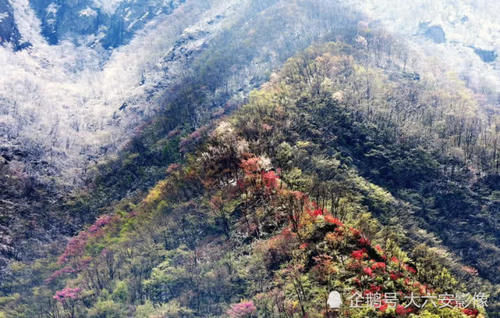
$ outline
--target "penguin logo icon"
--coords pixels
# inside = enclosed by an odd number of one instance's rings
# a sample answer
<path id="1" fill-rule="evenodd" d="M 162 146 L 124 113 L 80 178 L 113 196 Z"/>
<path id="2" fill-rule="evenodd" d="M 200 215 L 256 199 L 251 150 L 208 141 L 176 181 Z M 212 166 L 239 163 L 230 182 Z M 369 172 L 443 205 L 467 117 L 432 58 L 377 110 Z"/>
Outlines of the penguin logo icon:
<path id="1" fill-rule="evenodd" d="M 330 309 L 340 309 L 340 308 L 342 304 L 342 298 L 340 294 L 336 291 L 332 291 L 329 295 L 327 303 Z"/>

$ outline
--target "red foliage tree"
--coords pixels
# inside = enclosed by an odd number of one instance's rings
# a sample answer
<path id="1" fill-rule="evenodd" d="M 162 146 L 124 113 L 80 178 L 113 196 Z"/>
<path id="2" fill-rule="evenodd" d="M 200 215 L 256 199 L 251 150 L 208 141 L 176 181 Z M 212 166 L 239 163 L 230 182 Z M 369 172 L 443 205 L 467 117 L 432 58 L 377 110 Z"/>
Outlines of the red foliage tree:
<path id="1" fill-rule="evenodd" d="M 265 186 L 267 190 L 276 189 L 278 185 L 279 178 L 274 171 L 271 171 L 267 172 L 263 172 L 262 175 L 262 179 Z"/>
<path id="2" fill-rule="evenodd" d="M 405 307 L 401 305 L 397 305 L 395 310 L 397 315 L 406 315 L 407 313 L 407 311 Z"/>
<path id="3" fill-rule="evenodd" d="M 364 249 L 353 251 L 351 254 L 352 258 L 357 259 L 355 260 L 360 260 L 365 257 L 367 256 L 366 253 L 366 249 L 362 248 Z"/>
<path id="4" fill-rule="evenodd" d="M 370 267 L 374 270 L 379 269 L 385 270 L 386 266 L 386 264 L 382 262 L 377 262 L 375 263 Z"/>
<path id="5" fill-rule="evenodd" d="M 344 224 L 337 218 L 336 218 L 329 214 L 326 214 L 324 218 L 325 222 L 332 224 L 334 224 L 340 227 L 342 227 Z"/>
<path id="6" fill-rule="evenodd" d="M 387 310 L 388 306 L 388 305 L 389 304 L 385 303 L 380 306 L 378 308 L 379 311 L 384 312 Z"/>
<path id="7" fill-rule="evenodd" d="M 228 316 L 231 318 L 247 318 L 254 317 L 257 311 L 257 309 L 254 304 L 253 301 L 243 301 L 239 303 L 231 305 L 231 307 L 227 312 Z"/>
<path id="8" fill-rule="evenodd" d="M 65 288 L 61 291 L 57 291 L 53 298 L 60 302 L 63 302 L 67 300 L 75 300 L 79 298 L 81 292 L 81 288 L 76 287 L 78 288 Z"/>
<path id="9" fill-rule="evenodd" d="M 367 238 L 363 237 L 362 236 L 359 240 L 359 244 L 363 246 L 369 246 L 371 243 Z"/>
<path id="10" fill-rule="evenodd" d="M 320 209 L 316 209 L 312 211 L 311 216 L 317 217 L 318 216 L 323 215 L 323 210 Z"/>
<path id="11" fill-rule="evenodd" d="M 391 273 L 390 272 L 390 276 L 391 280 L 395 280 L 394 281 L 402 277 L 402 275 L 401 274 Z"/>
<path id="12" fill-rule="evenodd" d="M 99 217 L 92 226 L 89 227 L 88 232 L 90 233 L 94 233 L 98 231 L 99 229 L 104 227 L 111 223 L 113 221 L 114 217 L 109 215 L 104 215 L 100 217 Z"/>
<path id="13" fill-rule="evenodd" d="M 477 317 L 479 313 L 480 312 L 476 309 L 468 308 L 466 308 L 462 310 L 463 313 L 469 316 L 473 317 Z"/>
<path id="14" fill-rule="evenodd" d="M 258 172 L 260 170 L 260 166 L 259 163 L 260 159 L 257 157 L 253 157 L 246 160 L 242 160 L 241 165 L 240 165 L 246 175 L 251 174 Z"/>
<path id="15" fill-rule="evenodd" d="M 371 277 L 373 276 L 373 272 L 371 268 L 369 267 L 365 267 L 363 270 L 363 272 L 367 275 Z"/>
<path id="16" fill-rule="evenodd" d="M 59 257 L 58 262 L 59 266 L 65 263 L 70 259 L 68 258 L 79 256 L 82 254 L 85 249 L 89 236 L 87 232 L 83 231 L 78 234 L 78 235 L 74 237 L 69 241 L 63 254 Z"/>
<path id="17" fill-rule="evenodd" d="M 409 265 L 406 265 L 405 267 L 407 271 L 408 271 L 413 274 L 416 274 L 417 273 L 416 269 Z"/>

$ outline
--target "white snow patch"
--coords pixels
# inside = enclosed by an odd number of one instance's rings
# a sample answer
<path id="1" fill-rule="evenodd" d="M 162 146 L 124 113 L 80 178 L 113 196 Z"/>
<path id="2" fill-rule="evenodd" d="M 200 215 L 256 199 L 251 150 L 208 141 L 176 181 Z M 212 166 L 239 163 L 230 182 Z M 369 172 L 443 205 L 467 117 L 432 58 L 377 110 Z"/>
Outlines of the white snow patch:
<path id="1" fill-rule="evenodd" d="M 0 15 L 0 23 L 6 18 L 10 15 L 6 12 L 1 12 Z"/>
<path id="2" fill-rule="evenodd" d="M 485 63 L 469 48 L 473 46 L 482 49 L 496 49 L 500 54 L 500 24 L 498 20 L 498 14 L 500 10 L 500 1 L 482 0 L 421 0 L 417 1 L 397 0 L 347 0 L 346 2 L 361 10 L 373 21 L 380 21 L 389 31 L 407 38 L 415 50 L 422 52 L 424 56 L 434 57 L 437 61 L 451 70 L 455 70 L 461 77 L 469 79 L 469 87 L 477 91 L 488 91 L 493 95 L 500 97 L 500 57 L 494 63 Z M 436 44 L 426 38 L 414 36 L 419 33 L 419 25 L 423 22 L 427 22 L 431 25 L 438 25 L 442 27 L 446 35 L 447 44 Z"/>
<path id="3" fill-rule="evenodd" d="M 8 135 L 0 136 L 0 143 L 18 142 L 41 145 L 50 153 L 59 153 L 57 166 L 70 177 L 76 169 L 82 169 L 85 164 L 85 156 L 99 153 L 101 147 L 116 148 L 130 136 L 127 132 L 134 128 L 144 116 L 153 115 L 158 106 L 155 102 L 148 100 L 146 92 L 152 92 L 158 83 L 165 80 L 165 72 L 175 79 L 183 66 L 166 69 L 162 63 L 164 55 L 171 50 L 177 40 L 188 27 L 199 24 L 211 12 L 207 8 L 229 0 L 210 0 L 210 3 L 189 2 L 169 16 L 162 15 L 147 24 L 128 45 L 115 49 L 110 56 L 102 49 L 76 45 L 66 40 L 57 45 L 49 45 L 40 34 L 40 22 L 34 13 L 27 0 L 12 0 L 14 16 L 23 40 L 32 43 L 32 48 L 15 52 L 7 48 L 0 47 L 0 110 L 2 124 L 10 126 Z M 120 106 L 126 101 L 129 106 L 125 111 L 119 111 Z"/>
<path id="4" fill-rule="evenodd" d="M 127 21 L 129 20 L 130 16 L 132 13 L 130 9 L 127 9 L 126 11 L 126 15 L 124 16 L 124 20 Z"/>
<path id="5" fill-rule="evenodd" d="M 60 6 L 55 3 L 51 3 L 46 9 L 47 16 L 48 15 L 56 15 L 58 10 L 59 10 Z"/>
<path id="6" fill-rule="evenodd" d="M 122 2 L 126 1 L 124 0 L 94 0 L 93 2 L 95 7 L 99 8 L 109 15 L 113 14 Z"/>
<path id="7" fill-rule="evenodd" d="M 28 41 L 34 45 L 38 45 L 42 46 L 47 44 L 45 40 L 41 35 L 40 30 L 41 29 L 40 24 L 41 24 L 35 13 L 32 9 L 29 3 L 29 0 L 9 0 L 14 12 L 14 17 L 18 29 L 21 34 L 23 41 Z"/>
<path id="8" fill-rule="evenodd" d="M 89 7 L 88 7 L 85 9 L 80 11 L 79 14 L 80 16 L 93 17 L 97 16 L 97 12 L 91 8 Z"/>

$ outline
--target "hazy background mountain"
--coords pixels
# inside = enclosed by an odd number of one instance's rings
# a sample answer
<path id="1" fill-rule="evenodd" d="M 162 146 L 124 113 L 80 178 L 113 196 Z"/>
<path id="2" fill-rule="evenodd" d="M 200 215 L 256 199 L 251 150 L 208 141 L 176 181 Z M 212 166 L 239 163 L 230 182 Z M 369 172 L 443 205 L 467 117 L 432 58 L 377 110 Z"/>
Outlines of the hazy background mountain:
<path id="1" fill-rule="evenodd" d="M 409 41 L 416 51 L 421 52 L 423 56 L 431 57 L 430 63 L 447 69 L 450 73 L 454 73 L 462 79 L 479 94 L 478 99 L 491 105 L 498 105 L 500 96 L 500 41 L 500 25 L 497 17 L 500 10 L 500 3 L 496 1 L 483 0 L 477 1 L 473 0 L 413 1 L 394 0 L 396 1 L 374 0 L 363 1 L 351 0 L 347 2 L 358 8 L 369 18 L 368 22 L 375 24 L 382 24 L 389 32 L 400 35 Z"/>

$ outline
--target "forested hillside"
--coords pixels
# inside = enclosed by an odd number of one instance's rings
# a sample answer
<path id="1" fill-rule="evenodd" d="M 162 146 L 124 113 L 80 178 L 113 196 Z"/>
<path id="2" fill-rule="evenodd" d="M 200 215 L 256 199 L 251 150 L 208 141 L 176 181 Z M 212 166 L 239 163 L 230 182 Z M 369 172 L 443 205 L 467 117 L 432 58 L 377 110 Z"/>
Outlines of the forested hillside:
<path id="1" fill-rule="evenodd" d="M 148 189 L 164 176 L 166 167 L 181 156 L 176 149 L 165 150 L 166 145 L 154 145 L 181 122 L 184 130 L 189 130 L 203 125 L 222 113 L 231 111 L 254 89 L 264 82 L 273 68 L 277 67 L 295 53 L 333 32 L 341 34 L 356 27 L 357 15 L 336 2 L 238 1 L 189 1 L 172 12 L 169 8 L 136 34 L 129 44 L 103 54 L 99 45 L 89 47 L 64 41 L 56 45 L 49 45 L 41 35 L 36 33 L 36 13 L 50 4 L 36 2 L 34 12 L 30 12 L 28 0 L 15 3 L 25 38 L 33 44 L 32 48 L 19 52 L 0 47 L 0 58 L 4 67 L 0 75 L 0 163 L 5 186 L 0 189 L 0 258 L 3 264 L 11 259 L 29 261 L 39 256 L 45 245 L 75 233 L 105 211 L 112 202 Z M 76 5 L 61 5 L 58 11 L 62 20 L 57 37 L 62 40 L 78 34 L 67 31 L 67 16 L 78 14 L 89 0 Z M 90 199 L 75 199 L 76 209 L 64 207 L 74 191 L 89 192 Z M 130 12 L 145 10 L 141 3 L 122 1 L 122 10 Z M 119 151 L 130 143 L 141 156 Z M 114 163 L 100 165 L 104 160 Z M 4 267 L 0 263 L 0 277 Z M 151 122 L 162 123 L 155 126 Z"/>
<path id="2" fill-rule="evenodd" d="M 495 87 L 497 62 L 480 60 L 470 43 L 479 47 L 496 28 L 482 2 L 469 7 L 468 0 L 431 5 L 396 6 L 388 8 L 386 1 L 351 1 L 211 0 L 93 1 L 0 0 L 0 59 L 5 68 L 0 78 L 0 318 L 65 317 L 358 317 L 498 317 L 500 310 L 500 173 L 498 92 Z M 344 302 L 338 310 L 330 310 L 329 294 L 337 290 Z M 434 20 L 414 27 L 437 12 L 448 19 L 439 30 Z M 473 20 L 483 15 L 489 18 L 479 27 Z M 471 22 L 458 16 L 466 7 Z M 476 39 L 471 39 L 470 30 L 482 30 Z M 448 49 L 449 60 L 435 58 Z M 356 11 L 369 8 L 367 16 Z"/>
<path id="3" fill-rule="evenodd" d="M 251 94 L 249 101 L 232 115 L 217 120 L 192 132 L 185 131 L 182 126 L 172 129 L 155 143 L 168 153 L 181 153 L 167 169 L 167 177 L 158 183 L 141 200 L 125 199 L 113 206 L 113 212 L 104 215 L 69 241 L 60 256 L 38 261 L 31 265 L 13 264 L 10 283 L 3 288 L 11 294 L 1 299 L 6 316 L 26 317 L 53 315 L 60 317 L 172 317 L 247 316 L 320 317 L 324 315 L 328 292 L 333 288 L 346 295 L 370 291 L 401 292 L 398 300 L 401 304 L 407 294 L 488 293 L 494 302 L 497 279 L 495 270 L 498 266 L 496 232 L 497 155 L 490 121 L 483 122 L 479 110 L 466 89 L 458 83 L 444 93 L 442 83 L 402 68 L 396 56 L 386 65 L 376 66 L 366 48 L 354 41 L 350 44 L 335 42 L 313 47 L 288 62 L 262 89 Z M 347 302 L 342 315 L 354 317 L 396 316 L 449 317 L 480 316 L 485 313 L 481 307 L 459 309 L 427 307 L 423 309 L 385 306 L 379 308 L 352 309 Z M 128 148 L 128 160 L 139 160 L 145 152 L 139 140 Z M 162 125 L 159 118 L 142 136 L 148 136 Z M 378 34 L 364 34 L 367 44 L 377 40 Z"/>

